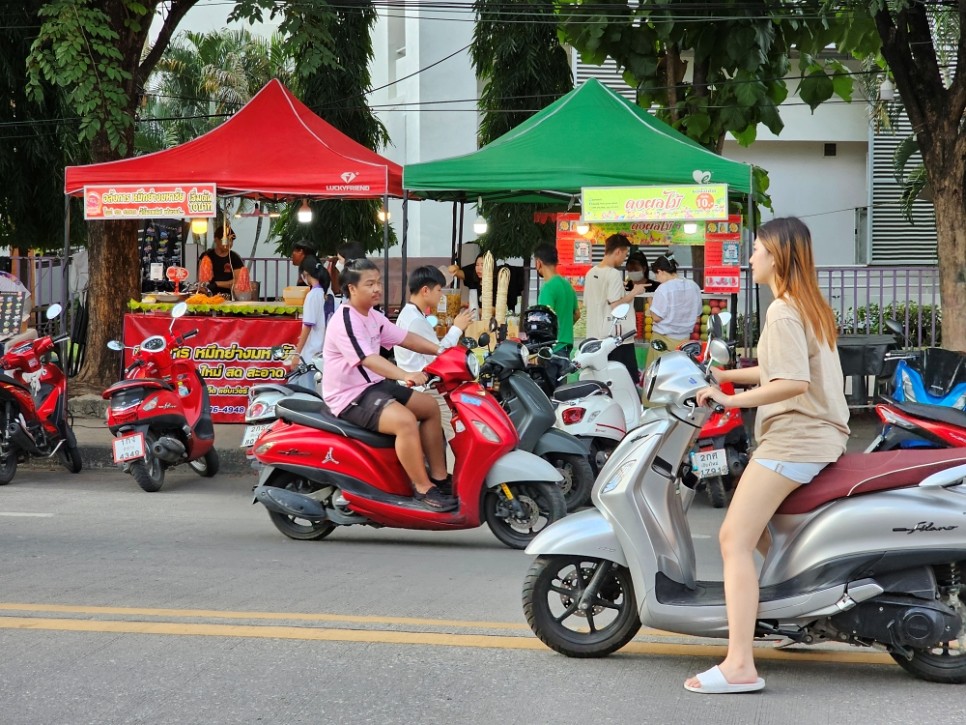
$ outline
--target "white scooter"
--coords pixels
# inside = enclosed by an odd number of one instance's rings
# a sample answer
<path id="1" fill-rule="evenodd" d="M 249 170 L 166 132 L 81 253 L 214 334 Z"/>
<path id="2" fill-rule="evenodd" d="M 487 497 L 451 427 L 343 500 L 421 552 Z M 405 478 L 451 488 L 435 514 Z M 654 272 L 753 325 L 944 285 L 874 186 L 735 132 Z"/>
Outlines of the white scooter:
<path id="1" fill-rule="evenodd" d="M 829 466 L 809 486 L 801 486 L 785 500 L 767 526 L 773 542 L 761 568 L 757 636 L 785 636 L 804 644 L 835 641 L 856 646 L 884 648 L 903 669 L 927 681 L 966 683 L 966 449 L 946 449 L 847 454 Z M 651 364 L 644 379 L 647 400 L 667 406 L 667 417 L 643 424 L 622 441 L 597 479 L 592 496 L 595 508 L 573 514 L 543 530 L 529 545 L 526 553 L 540 556 L 531 567 L 523 587 L 524 610 L 532 630 L 548 647 L 572 657 L 603 657 L 627 644 L 643 624 L 664 631 L 707 637 L 726 638 L 728 628 L 722 581 L 697 581 L 695 552 L 684 504 L 694 490 L 675 491 L 677 475 L 712 408 L 696 406 L 696 394 L 712 381 L 707 363 L 700 366 L 683 352 L 673 351 Z M 728 360 L 727 344 L 717 338 L 709 343 L 710 356 L 720 363 Z"/>
<path id="2" fill-rule="evenodd" d="M 609 457 L 627 432 L 641 424 L 642 408 L 638 391 L 625 365 L 608 359 L 610 353 L 634 335 L 632 331 L 623 336 L 616 334 L 617 323 L 627 317 L 631 306 L 623 303 L 613 310 L 615 334 L 601 340 L 591 338 L 583 341 L 574 356 L 572 365 L 580 371 L 580 382 L 560 386 L 554 391 L 553 398 L 557 422 L 556 427 L 580 438 L 591 440 L 591 461 L 595 475 L 599 473 Z"/>
<path id="3" fill-rule="evenodd" d="M 292 398 L 321 401 L 320 383 L 322 375 L 322 357 L 317 357 L 308 362 L 300 356 L 298 365 L 284 376 L 286 383 L 264 383 L 251 386 L 248 395 L 249 400 L 245 415 L 246 427 L 240 447 L 246 449 L 246 456 L 254 469 L 260 467 L 252 452 L 252 448 L 259 437 L 277 421 L 276 403 L 283 398 Z M 283 360 L 288 352 L 282 346 L 273 350 L 273 360 Z"/>

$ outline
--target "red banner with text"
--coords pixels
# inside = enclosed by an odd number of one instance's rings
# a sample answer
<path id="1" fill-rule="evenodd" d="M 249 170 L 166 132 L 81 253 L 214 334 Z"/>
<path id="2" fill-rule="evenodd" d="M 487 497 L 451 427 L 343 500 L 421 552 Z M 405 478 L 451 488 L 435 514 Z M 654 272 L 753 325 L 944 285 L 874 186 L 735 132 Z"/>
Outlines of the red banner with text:
<path id="1" fill-rule="evenodd" d="M 207 384 L 212 406 L 212 420 L 217 423 L 242 423 L 247 405 L 248 390 L 251 385 L 263 382 L 280 381 L 289 369 L 280 362 L 271 360 L 271 347 L 288 345 L 293 350 L 301 329 L 301 320 L 287 318 L 201 317 L 187 316 L 175 321 L 174 333 L 198 329 L 199 333 L 175 354 L 192 359 Z M 124 322 L 124 346 L 128 348 L 138 345 L 149 336 L 166 332 L 172 320 L 168 315 L 126 314 Z M 131 350 L 126 349 L 124 364 L 128 365 L 132 361 Z"/>

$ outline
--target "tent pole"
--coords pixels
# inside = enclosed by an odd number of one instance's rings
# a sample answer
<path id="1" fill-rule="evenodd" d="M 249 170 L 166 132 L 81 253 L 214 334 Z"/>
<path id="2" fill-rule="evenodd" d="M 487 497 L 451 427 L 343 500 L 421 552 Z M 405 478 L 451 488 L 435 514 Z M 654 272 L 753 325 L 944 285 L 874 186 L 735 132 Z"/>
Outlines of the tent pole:
<path id="1" fill-rule="evenodd" d="M 383 223 L 384 260 L 384 266 L 383 277 L 387 292 L 386 297 L 386 308 L 385 312 L 388 317 L 389 313 L 389 296 L 388 292 L 390 288 L 389 265 L 389 223 L 387 218 Z M 383 208 L 388 214 L 388 191 L 384 194 L 383 201 Z"/>
<path id="2" fill-rule="evenodd" d="M 752 344 L 751 343 L 751 333 L 752 329 L 751 316 L 753 307 L 752 302 L 752 294 L 754 285 L 750 265 L 750 246 L 745 239 L 746 245 L 748 262 L 747 262 L 745 290 L 744 340 L 745 357 L 751 357 Z M 748 233 L 754 233 L 755 227 L 753 201 L 753 191 L 750 189 L 747 199 L 747 215 Z M 757 304 L 754 307 L 757 313 Z"/>
<path id="3" fill-rule="evenodd" d="M 406 304 L 407 294 L 407 277 L 408 243 L 408 192 L 404 192 L 402 203 L 402 215 L 403 213 L 402 228 L 401 257 L 401 280 L 402 288 L 401 293 L 400 310 Z"/>
<path id="4" fill-rule="evenodd" d="M 458 202 L 454 200 L 452 208 L 451 247 L 451 264 L 459 266 L 459 260 L 457 246 L 457 230 L 458 208 Z M 454 275 L 452 284 L 454 289 L 460 287 L 460 279 Z"/>
<path id="5" fill-rule="evenodd" d="M 457 237 L 456 254 L 456 259 L 455 264 L 461 267 L 463 240 L 462 242 L 465 213 L 465 200 L 460 201 Z"/>
<path id="6" fill-rule="evenodd" d="M 70 283 L 70 195 L 65 194 L 64 215 L 64 258 L 62 263 L 63 267 L 62 294 L 63 320 L 69 320 L 71 312 L 68 306 Z M 76 348 L 72 339 L 67 343 L 66 360 L 60 360 L 64 375 L 64 401 L 69 401 L 68 391 L 72 361 L 72 351 Z M 62 326 L 61 331 L 65 331 Z"/>

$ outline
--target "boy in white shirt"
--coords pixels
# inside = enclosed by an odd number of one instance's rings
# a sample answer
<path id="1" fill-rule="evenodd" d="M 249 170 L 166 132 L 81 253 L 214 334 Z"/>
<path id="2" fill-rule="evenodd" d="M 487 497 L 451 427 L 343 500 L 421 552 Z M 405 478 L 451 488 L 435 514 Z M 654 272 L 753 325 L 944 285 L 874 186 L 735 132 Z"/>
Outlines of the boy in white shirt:
<path id="1" fill-rule="evenodd" d="M 415 269 L 409 278 L 410 299 L 397 318 L 396 325 L 406 331 L 415 333 L 426 339 L 439 344 L 438 353 L 459 343 L 471 320 L 469 310 L 462 310 L 455 318 L 453 324 L 441 341 L 437 337 L 435 327 L 436 323 L 435 312 L 440 301 L 445 278 L 438 268 L 431 266 L 424 266 Z M 407 372 L 420 372 L 433 360 L 434 356 L 417 353 L 397 345 L 394 349 L 396 365 Z M 440 407 L 444 433 L 448 441 L 453 437 L 451 422 L 452 414 L 444 399 L 433 388 L 423 391 L 435 397 Z"/>

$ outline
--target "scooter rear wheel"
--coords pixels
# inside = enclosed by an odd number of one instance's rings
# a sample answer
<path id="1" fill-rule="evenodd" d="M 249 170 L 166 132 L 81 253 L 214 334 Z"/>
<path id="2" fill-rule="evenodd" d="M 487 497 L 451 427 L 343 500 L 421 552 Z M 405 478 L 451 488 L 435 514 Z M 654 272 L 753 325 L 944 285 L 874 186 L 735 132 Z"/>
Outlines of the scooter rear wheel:
<path id="1" fill-rule="evenodd" d="M 328 536 L 335 529 L 336 525 L 329 521 L 318 522 L 302 519 L 277 512 L 269 511 L 269 516 L 272 522 L 279 531 L 289 538 L 297 540 L 321 540 Z M 284 473 L 274 477 L 268 484 L 303 494 L 310 494 L 320 487 L 307 479 L 289 473 Z"/>
<path id="2" fill-rule="evenodd" d="M 573 556 L 541 556 L 533 562 L 525 580 L 523 590 L 524 613 L 531 628 L 538 638 L 553 650 L 570 657 L 580 658 L 603 657 L 623 647 L 635 636 L 641 627 L 630 573 L 625 567 L 599 559 Z M 581 612 L 578 608 L 579 600 L 599 568 L 605 565 L 610 566 L 588 610 Z"/>
<path id="3" fill-rule="evenodd" d="M 539 532 L 566 515 L 566 505 L 562 491 L 557 485 L 515 482 L 507 484 L 517 504 L 505 498 L 501 490 L 490 490 L 485 494 L 483 502 L 483 512 L 485 521 L 495 536 L 503 543 L 511 548 L 524 549 Z"/>
<path id="4" fill-rule="evenodd" d="M 926 681 L 948 684 L 966 684 L 966 633 L 961 633 L 958 641 L 938 643 L 931 648 L 914 650 L 911 661 L 898 652 L 889 653 L 902 669 L 919 678 Z M 949 594 L 943 603 L 962 612 L 966 609 L 966 589 L 959 590 L 959 600 L 958 604 Z"/>
<path id="5" fill-rule="evenodd" d="M 146 492 L 157 492 L 162 488 L 164 481 L 164 468 L 159 458 L 152 453 L 152 447 L 156 439 L 152 434 L 145 434 L 145 457 L 132 463 L 130 469 L 132 475 L 140 487 Z"/>

